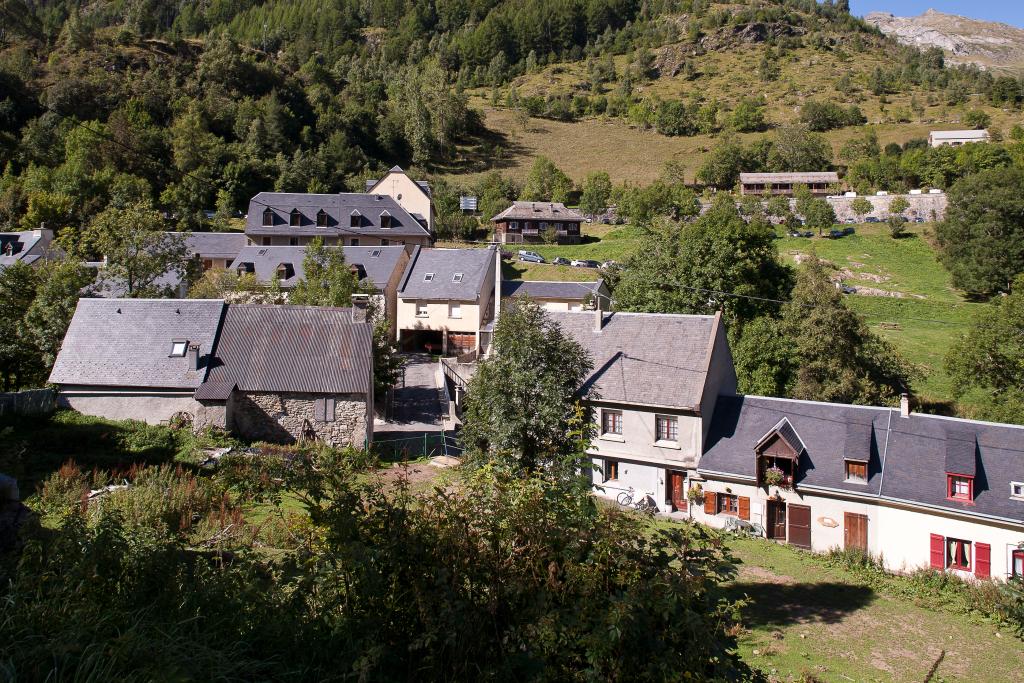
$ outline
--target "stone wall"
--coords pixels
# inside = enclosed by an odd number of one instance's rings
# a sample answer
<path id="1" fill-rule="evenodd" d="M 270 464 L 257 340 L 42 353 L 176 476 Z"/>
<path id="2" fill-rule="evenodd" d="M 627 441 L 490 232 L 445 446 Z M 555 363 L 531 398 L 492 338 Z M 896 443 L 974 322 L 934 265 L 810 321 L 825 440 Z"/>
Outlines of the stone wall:
<path id="1" fill-rule="evenodd" d="M 944 192 L 940 194 L 900 195 L 862 195 L 873 205 L 873 210 L 869 215 L 883 220 L 888 217 L 888 209 L 890 202 L 898 196 L 904 197 L 909 202 L 909 208 L 904 214 L 907 218 L 922 217 L 925 221 L 940 220 L 944 218 L 947 202 L 947 196 Z M 841 196 L 826 199 L 833 208 L 839 222 L 857 218 L 852 209 L 852 203 L 857 198 Z"/>
<path id="2" fill-rule="evenodd" d="M 228 428 L 242 438 L 253 440 L 287 443 L 305 439 L 316 439 L 333 446 L 351 445 L 362 448 L 368 437 L 372 437 L 369 420 L 369 410 L 365 395 L 347 394 L 335 395 L 335 418 L 333 422 L 320 422 L 315 419 L 315 400 L 330 397 L 320 394 L 245 392 L 236 394 L 227 414 Z"/>

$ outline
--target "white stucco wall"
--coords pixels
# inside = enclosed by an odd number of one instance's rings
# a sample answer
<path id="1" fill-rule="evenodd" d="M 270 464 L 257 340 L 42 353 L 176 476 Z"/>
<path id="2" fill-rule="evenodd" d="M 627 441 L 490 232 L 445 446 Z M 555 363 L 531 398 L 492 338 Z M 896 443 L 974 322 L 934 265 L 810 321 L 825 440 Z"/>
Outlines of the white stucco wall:
<path id="1" fill-rule="evenodd" d="M 419 186 L 405 173 L 388 173 L 371 189 L 370 193 L 390 196 L 411 214 L 417 214 L 427 219 L 428 229 L 433 233 L 434 225 L 434 219 L 431 200 Z"/>
<path id="2" fill-rule="evenodd" d="M 587 452 L 595 456 L 628 457 L 640 461 L 670 465 L 680 468 L 695 468 L 700 453 L 701 439 L 701 420 L 699 416 L 664 411 L 632 409 L 617 406 L 593 405 L 594 417 L 597 422 L 598 433 Z M 655 417 L 660 414 L 676 416 L 678 423 L 678 439 L 676 443 L 657 442 L 656 435 Z M 621 435 L 601 434 L 601 415 L 603 410 L 618 410 L 622 412 L 623 423 Z"/>
<path id="3" fill-rule="evenodd" d="M 667 485 L 669 469 L 684 472 L 684 468 L 680 467 L 657 465 L 633 460 L 616 458 L 619 462 L 619 475 L 617 479 L 604 480 L 605 459 L 595 457 L 592 461 L 596 467 L 592 474 L 595 494 L 614 500 L 623 492 L 633 488 L 635 501 L 645 494 L 652 496 L 659 512 L 667 512 L 671 510 L 671 503 Z"/>
<path id="4" fill-rule="evenodd" d="M 193 399 L 193 390 L 185 392 L 169 390 L 108 390 L 100 388 L 78 387 L 62 387 L 58 394 L 58 406 L 75 410 L 83 414 L 115 420 L 130 419 L 156 424 L 168 421 L 175 413 L 184 412 L 194 417 L 201 406 Z"/>
<path id="5" fill-rule="evenodd" d="M 773 496 L 778 489 L 785 503 L 809 506 L 811 510 L 811 546 L 813 551 L 821 552 L 844 547 L 844 512 L 866 515 L 868 519 L 868 552 L 881 558 L 889 570 L 904 572 L 930 566 L 930 533 L 960 539 L 977 543 L 988 543 L 991 547 L 991 576 L 995 579 L 1005 579 L 1010 571 L 1011 551 L 1024 540 L 1024 525 L 1014 529 L 1003 525 L 976 520 L 960 519 L 948 514 L 905 509 L 889 503 L 819 494 L 799 490 L 799 485 L 795 491 L 784 491 L 772 486 L 769 490 Z M 748 484 L 712 480 L 701 483 L 706 492 L 729 493 L 750 498 L 750 521 L 765 525 L 768 494 L 764 488 Z M 695 520 L 722 529 L 730 515 L 705 515 L 703 505 L 691 505 L 691 514 Z M 973 573 L 957 572 L 967 578 Z"/>

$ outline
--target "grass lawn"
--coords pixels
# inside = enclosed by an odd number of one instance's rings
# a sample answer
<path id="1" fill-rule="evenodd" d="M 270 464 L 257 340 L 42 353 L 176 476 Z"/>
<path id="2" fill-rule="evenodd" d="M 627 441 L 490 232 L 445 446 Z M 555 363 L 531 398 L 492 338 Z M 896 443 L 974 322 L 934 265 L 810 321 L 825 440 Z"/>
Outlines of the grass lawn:
<path id="1" fill-rule="evenodd" d="M 739 640 L 741 654 L 748 663 L 776 676 L 777 680 L 856 681 L 1016 681 L 1024 667 L 1024 644 L 1008 631 L 1002 631 L 982 618 L 922 607 L 910 600 L 877 592 L 850 570 L 826 566 L 806 553 L 771 541 L 731 538 L 727 543 L 740 562 L 738 577 L 726 587 L 732 597 L 750 596 L 754 603 L 744 611 L 745 630 Z M 936 674 L 930 679 L 926 677 L 937 661 Z"/>

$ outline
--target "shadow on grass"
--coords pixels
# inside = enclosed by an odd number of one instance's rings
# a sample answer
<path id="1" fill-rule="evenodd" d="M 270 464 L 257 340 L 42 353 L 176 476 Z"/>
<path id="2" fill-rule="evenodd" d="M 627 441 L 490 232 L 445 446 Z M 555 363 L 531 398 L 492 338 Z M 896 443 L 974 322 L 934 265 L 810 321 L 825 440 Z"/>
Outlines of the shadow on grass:
<path id="1" fill-rule="evenodd" d="M 750 627 L 781 627 L 795 624 L 814 623 L 834 624 L 843 620 L 846 616 L 871 604 L 876 598 L 875 592 L 869 587 L 839 583 L 808 583 L 786 584 L 750 582 L 741 582 L 729 585 L 727 592 L 730 598 L 739 599 L 748 596 L 753 604 L 744 610 L 744 623 Z"/>
<path id="2" fill-rule="evenodd" d="M 181 445 L 175 432 L 167 428 L 132 422 L 111 421 L 88 417 L 73 412 L 61 411 L 50 417 L 23 417 L 0 420 L 0 430 L 4 430 L 4 443 L 0 444 L 0 458 L 19 482 L 25 496 L 66 462 L 72 460 L 83 469 L 127 470 L 133 464 L 158 465 L 173 461 Z"/>

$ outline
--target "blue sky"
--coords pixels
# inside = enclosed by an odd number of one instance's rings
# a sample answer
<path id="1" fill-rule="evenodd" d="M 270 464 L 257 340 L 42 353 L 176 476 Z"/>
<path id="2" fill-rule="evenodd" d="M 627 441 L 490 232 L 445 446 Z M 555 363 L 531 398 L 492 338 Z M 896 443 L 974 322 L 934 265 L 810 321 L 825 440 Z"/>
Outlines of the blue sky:
<path id="1" fill-rule="evenodd" d="M 899 16 L 916 16 L 930 8 L 935 10 L 982 20 L 998 21 L 1024 28 L 1024 0 L 850 0 L 851 11 L 854 15 L 861 16 L 872 11 L 884 11 Z"/>

